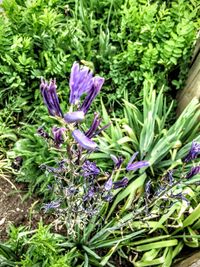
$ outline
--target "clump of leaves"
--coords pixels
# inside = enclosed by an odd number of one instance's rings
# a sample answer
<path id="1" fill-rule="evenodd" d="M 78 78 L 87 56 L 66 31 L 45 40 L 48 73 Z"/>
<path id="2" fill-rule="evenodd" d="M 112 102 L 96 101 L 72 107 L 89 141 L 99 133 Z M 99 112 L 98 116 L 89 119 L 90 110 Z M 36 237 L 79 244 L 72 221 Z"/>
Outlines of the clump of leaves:
<path id="1" fill-rule="evenodd" d="M 135 242 L 128 242 L 127 248 L 122 248 L 125 258 L 133 256 L 131 262 L 136 266 L 149 266 L 153 264 L 160 266 L 165 263 L 167 266 L 171 266 L 173 260 L 180 252 L 184 245 L 192 247 L 198 247 L 200 238 L 198 225 L 199 215 L 197 215 L 199 208 L 199 179 L 200 168 L 199 164 L 200 146 L 199 127 L 198 118 L 200 114 L 198 100 L 194 99 L 172 126 L 168 125 L 167 120 L 172 108 L 168 108 L 162 90 L 156 95 L 156 91 L 153 90 L 153 85 L 146 83 L 143 99 L 143 108 L 142 112 L 134 105 L 124 99 L 124 119 L 114 119 L 113 124 L 103 136 L 98 138 L 101 145 L 101 151 L 107 155 L 103 158 L 109 158 L 109 154 L 114 154 L 123 155 L 126 163 L 135 151 L 139 151 L 138 158 L 139 161 L 148 161 L 150 165 L 146 170 L 142 169 L 138 172 L 134 172 L 126 175 L 130 182 L 127 187 L 116 194 L 114 202 L 111 204 L 107 218 L 112 217 L 113 212 L 117 212 L 120 223 L 128 232 L 138 230 L 145 229 L 145 238 L 140 238 Z M 108 115 L 102 104 L 104 121 L 108 120 Z M 98 154 L 92 154 L 91 159 L 100 158 Z M 138 257 L 134 257 L 133 251 L 136 251 Z M 119 178 L 125 174 L 119 174 Z"/>

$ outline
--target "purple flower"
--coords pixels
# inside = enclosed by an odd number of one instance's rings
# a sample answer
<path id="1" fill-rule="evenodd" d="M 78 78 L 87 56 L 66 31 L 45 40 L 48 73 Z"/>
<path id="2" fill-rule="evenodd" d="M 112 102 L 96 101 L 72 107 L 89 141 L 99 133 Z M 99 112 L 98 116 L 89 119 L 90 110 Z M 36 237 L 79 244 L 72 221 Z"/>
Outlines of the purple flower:
<path id="1" fill-rule="evenodd" d="M 60 147 L 60 146 L 64 141 L 63 134 L 66 130 L 67 129 L 63 127 L 59 128 L 55 126 L 52 128 L 52 131 L 54 139 L 54 143 L 56 147 Z"/>
<path id="2" fill-rule="evenodd" d="M 102 119 L 99 119 L 99 115 L 98 113 L 94 113 L 94 118 L 91 126 L 87 132 L 86 131 L 86 135 L 88 138 L 92 138 L 94 136 L 97 129 L 100 124 Z"/>
<path id="3" fill-rule="evenodd" d="M 72 134 L 73 137 L 79 145 L 85 149 L 90 151 L 90 150 L 92 151 L 96 149 L 97 148 L 97 144 L 94 142 L 83 133 L 79 130 L 77 129 L 73 131 Z"/>
<path id="4" fill-rule="evenodd" d="M 116 155 L 111 155 L 111 158 L 115 164 L 115 168 L 118 169 L 119 169 L 122 164 L 124 160 L 121 156 L 119 157 L 114 156 Z"/>
<path id="5" fill-rule="evenodd" d="M 73 66 L 72 66 L 69 84 L 70 86 L 70 101 L 69 99 L 70 104 L 76 104 L 79 102 L 80 98 L 84 93 L 88 93 L 90 91 L 93 84 L 93 79 L 92 81 L 93 75 L 93 74 L 88 67 L 85 67 L 85 66 L 81 68 L 78 63 L 74 62 Z"/>
<path id="6" fill-rule="evenodd" d="M 64 115 L 64 120 L 68 123 L 80 122 L 83 121 L 85 116 L 84 117 L 84 112 L 82 111 L 75 111 L 73 112 L 69 112 Z"/>
<path id="7" fill-rule="evenodd" d="M 132 163 L 135 159 L 139 152 L 138 152 L 134 153 L 134 154 L 130 160 L 126 168 L 127 171 L 134 171 L 141 168 L 149 166 L 149 162 L 147 161 L 138 161 L 134 163 Z"/>
<path id="8" fill-rule="evenodd" d="M 86 114 L 88 111 L 92 102 L 100 91 L 101 88 L 104 82 L 104 78 L 100 77 L 97 77 L 97 76 L 93 78 L 93 84 L 86 97 L 80 109 L 81 110 Z"/>
<path id="9" fill-rule="evenodd" d="M 104 189 L 107 191 L 110 191 L 112 189 L 113 181 L 112 183 L 112 178 L 109 178 L 104 185 Z"/>
<path id="10" fill-rule="evenodd" d="M 127 186 L 128 184 L 128 178 L 126 177 L 125 176 L 122 180 L 114 182 L 113 185 L 113 189 L 123 188 Z"/>
<path id="11" fill-rule="evenodd" d="M 86 160 L 83 165 L 82 167 L 83 171 L 83 176 L 86 177 L 91 176 L 95 176 L 99 174 L 100 172 L 100 171 L 97 167 L 95 163 L 88 160 Z"/>
<path id="12" fill-rule="evenodd" d="M 50 80 L 49 84 L 43 79 L 41 79 L 41 82 L 40 87 L 41 93 L 43 97 L 43 100 L 48 109 L 50 115 L 55 116 L 63 117 L 63 114 L 61 109 L 60 106 L 58 98 L 56 91 L 57 86 L 56 85 L 56 80 Z"/>
<path id="13" fill-rule="evenodd" d="M 193 141 L 191 146 L 190 150 L 184 159 L 184 163 L 185 161 L 186 163 L 197 158 L 200 153 L 200 143 Z"/>
<path id="14" fill-rule="evenodd" d="M 110 126 L 110 123 L 104 126 L 98 130 L 98 128 L 102 120 L 102 119 L 99 118 L 99 114 L 98 113 L 94 113 L 94 118 L 92 124 L 89 129 L 85 134 L 88 138 L 91 138 L 97 135 L 98 135 L 108 127 Z"/>
<path id="15" fill-rule="evenodd" d="M 53 201 L 44 205 L 43 208 L 44 208 L 44 212 L 47 212 L 51 209 L 57 209 L 60 205 L 60 200 L 56 201 Z"/>
<path id="16" fill-rule="evenodd" d="M 200 165 L 197 166 L 193 167 L 192 167 L 190 171 L 188 173 L 186 177 L 186 178 L 190 178 L 200 173 Z"/>

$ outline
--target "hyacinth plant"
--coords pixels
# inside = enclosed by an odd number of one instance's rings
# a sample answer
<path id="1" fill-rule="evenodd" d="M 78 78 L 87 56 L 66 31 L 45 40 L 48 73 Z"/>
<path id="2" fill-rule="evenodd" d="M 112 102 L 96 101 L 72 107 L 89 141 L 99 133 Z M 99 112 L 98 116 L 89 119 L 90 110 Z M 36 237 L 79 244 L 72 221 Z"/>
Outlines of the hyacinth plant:
<path id="1" fill-rule="evenodd" d="M 47 188 L 52 194 L 52 201 L 43 205 L 43 209 L 45 213 L 52 212 L 56 217 L 54 224 L 57 229 L 65 227 L 68 242 L 66 246 L 70 248 L 75 247 L 78 249 L 80 255 L 71 266 L 76 266 L 80 261 L 84 261 L 85 266 L 113 266 L 109 261 L 110 258 L 120 244 L 141 234 L 144 231 L 137 231 L 123 236 L 120 234 L 113 239 L 109 240 L 108 237 L 112 234 L 109 230 L 110 226 L 113 222 L 113 218 L 109 221 L 105 221 L 108 212 L 108 208 L 113 199 L 116 192 L 122 190 L 128 186 L 129 180 L 124 173 L 124 177 L 117 179 L 123 162 L 122 158 L 111 155 L 113 162 L 113 167 L 105 170 L 101 168 L 89 157 L 94 153 L 100 153 L 100 149 L 98 145 L 94 140 L 97 136 L 110 126 L 110 121 L 104 126 L 100 128 L 101 120 L 98 113 L 94 113 L 94 118 L 89 129 L 84 130 L 84 120 L 93 101 L 100 91 L 104 82 L 103 78 L 98 76 L 94 76 L 88 67 L 81 67 L 76 61 L 72 67 L 69 84 L 70 86 L 70 95 L 69 99 L 70 107 L 68 112 L 64 113 L 61 109 L 56 90 L 56 81 L 52 80 L 48 83 L 42 78 L 40 88 L 43 99 L 50 115 L 56 119 L 59 125 L 53 126 L 51 133 L 47 132 L 42 126 L 37 131 L 40 136 L 46 139 L 49 144 L 54 147 L 53 149 L 60 153 L 60 160 L 57 166 L 54 167 L 43 164 L 41 168 L 54 177 L 54 183 Z M 135 161 L 139 152 L 135 151 L 126 166 L 126 173 L 149 167 L 149 161 Z M 104 257 L 99 256 L 96 252 L 96 248 L 106 248 Z M 115 220 L 119 219 L 115 216 Z"/>

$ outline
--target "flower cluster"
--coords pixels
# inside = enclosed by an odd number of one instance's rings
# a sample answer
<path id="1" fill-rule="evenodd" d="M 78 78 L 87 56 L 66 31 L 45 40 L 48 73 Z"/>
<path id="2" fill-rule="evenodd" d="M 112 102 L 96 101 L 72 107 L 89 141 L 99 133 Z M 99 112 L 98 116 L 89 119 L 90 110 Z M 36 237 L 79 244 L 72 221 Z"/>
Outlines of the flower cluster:
<path id="1" fill-rule="evenodd" d="M 78 63 L 75 62 L 72 67 L 69 84 L 70 86 L 70 96 L 69 100 L 71 107 L 76 106 L 76 110 L 68 112 L 64 115 L 61 109 L 56 91 L 56 87 L 57 88 L 55 79 L 50 81 L 49 83 L 44 81 L 44 79 L 42 79 L 40 87 L 41 93 L 43 97 L 44 102 L 51 116 L 57 116 L 63 118 L 67 124 L 78 123 L 83 121 L 93 101 L 100 91 L 102 87 L 104 82 L 104 78 L 97 76 L 93 77 L 93 73 L 89 69 L 88 67 L 80 67 Z M 72 136 L 77 143 L 82 147 L 87 150 L 95 150 L 98 146 L 91 139 L 95 134 L 99 126 L 101 121 L 98 114 L 95 114 L 94 120 L 92 124 L 90 129 L 84 134 L 80 129 L 74 129 L 72 132 Z M 63 141 L 63 133 L 65 130 L 64 128 L 60 129 L 54 127 L 53 131 L 55 138 L 55 143 L 58 147 Z M 86 94 L 85 98 L 81 104 L 81 97 Z"/>

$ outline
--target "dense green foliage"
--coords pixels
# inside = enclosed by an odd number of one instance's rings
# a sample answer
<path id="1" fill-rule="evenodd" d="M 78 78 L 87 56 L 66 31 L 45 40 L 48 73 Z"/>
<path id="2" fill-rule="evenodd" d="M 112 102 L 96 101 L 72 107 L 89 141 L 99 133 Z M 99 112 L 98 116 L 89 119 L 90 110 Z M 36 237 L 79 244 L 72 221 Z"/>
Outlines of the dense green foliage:
<path id="1" fill-rule="evenodd" d="M 68 86 L 67 78 L 73 60 L 83 60 L 88 65 L 91 60 L 94 64 L 94 69 L 107 79 L 106 91 L 110 96 L 105 98 L 106 102 L 118 100 L 124 94 L 124 90 L 128 91 L 133 99 L 140 94 L 144 80 L 150 80 L 155 82 L 157 87 L 164 84 L 167 90 L 173 84 L 179 89 L 183 84 L 192 50 L 192 46 L 195 39 L 198 25 L 196 18 L 198 1 L 187 0 L 161 1 L 150 1 L 128 0 L 124 2 L 119 0 L 105 1 L 71 1 L 55 0 L 47 1 L 36 0 L 32 1 L 4 0 L 3 5 L 4 12 L 0 16 L 0 65 L 1 99 L 5 102 L 8 96 L 22 97 L 29 103 L 23 109 L 26 117 L 34 108 L 33 102 L 38 98 L 38 81 L 41 76 L 48 78 L 56 77 L 66 92 Z"/>

